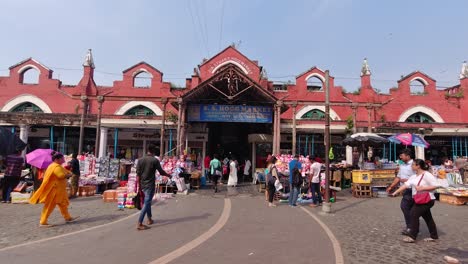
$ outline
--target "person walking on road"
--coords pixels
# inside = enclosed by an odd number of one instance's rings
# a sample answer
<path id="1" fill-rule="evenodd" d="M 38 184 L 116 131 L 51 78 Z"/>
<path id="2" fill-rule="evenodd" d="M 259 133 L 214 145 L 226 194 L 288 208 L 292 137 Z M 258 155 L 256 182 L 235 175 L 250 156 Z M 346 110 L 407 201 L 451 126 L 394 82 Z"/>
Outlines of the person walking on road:
<path id="1" fill-rule="evenodd" d="M 433 241 L 438 239 L 438 235 L 437 228 L 431 213 L 431 209 L 434 205 L 435 197 L 434 190 L 440 186 L 436 178 L 432 174 L 428 172 L 429 167 L 422 159 L 417 159 L 412 163 L 412 167 L 416 174 L 411 177 L 397 190 L 391 195 L 393 196 L 407 189 L 412 190 L 412 194 L 413 198 L 417 193 L 428 193 L 430 198 L 429 200 L 423 202 L 416 200 L 410 211 L 410 230 L 408 236 L 403 239 L 404 242 L 410 243 L 414 243 L 419 232 L 419 218 L 422 216 L 428 226 L 430 237 L 423 240 L 428 241 Z"/>
<path id="2" fill-rule="evenodd" d="M 395 186 L 399 184 L 402 186 L 411 176 L 415 174 L 412 167 L 413 161 L 412 157 L 413 153 L 410 149 L 404 149 L 401 153 L 399 157 L 404 162 L 399 167 L 398 175 L 393 182 L 387 189 L 387 193 L 391 193 Z M 411 214 L 410 216 L 411 209 L 414 203 L 412 196 L 412 192 L 411 189 L 404 189 L 403 196 L 400 205 L 400 207 L 403 213 L 406 225 L 406 227 L 401 233 L 404 235 L 409 235 L 411 226 Z"/>
<path id="3" fill-rule="evenodd" d="M 237 185 L 238 180 L 237 171 L 237 161 L 235 157 L 232 157 L 231 161 L 229 163 L 230 170 L 229 171 L 228 186 L 231 186 L 236 187 Z"/>
<path id="4" fill-rule="evenodd" d="M 50 227 L 54 225 L 48 224 L 48 218 L 55 208 L 57 204 L 63 217 L 67 223 L 75 221 L 79 217 L 73 217 L 69 214 L 68 207 L 69 203 L 68 194 L 66 190 L 67 184 L 67 179 L 73 176 L 71 172 L 61 166 L 65 162 L 63 154 L 54 151 L 51 153 L 53 162 L 48 166 L 45 172 L 42 184 L 30 199 L 30 204 L 45 203 L 41 213 L 40 222 L 40 227 Z"/>
<path id="5" fill-rule="evenodd" d="M 142 223 L 146 214 L 147 218 L 147 224 L 151 226 L 154 222 L 152 218 L 151 204 L 155 191 L 155 182 L 156 178 L 155 176 L 156 170 L 163 176 L 172 177 L 168 173 L 163 170 L 159 161 L 155 156 L 155 153 L 157 153 L 155 146 L 151 144 L 148 147 L 147 155 L 139 160 L 137 166 L 137 180 L 139 188 L 143 191 L 144 195 L 144 203 L 139 217 L 137 226 L 137 230 L 145 230 L 150 228 Z"/>
<path id="6" fill-rule="evenodd" d="M 295 207 L 298 197 L 301 185 L 302 185 L 302 175 L 301 173 L 302 169 L 302 165 L 300 161 L 299 160 L 299 156 L 297 153 L 289 163 L 289 179 L 290 189 L 289 202 L 289 206 Z M 301 181 L 299 184 L 299 179 L 301 179 Z"/>
<path id="7" fill-rule="evenodd" d="M 3 198 L 2 203 L 10 203 L 11 199 L 10 195 L 14 188 L 19 184 L 21 176 L 21 172 L 24 166 L 24 159 L 21 155 L 21 150 L 17 150 L 16 154 L 8 155 L 5 160 L 6 170 L 4 176 L 4 183 L 2 193 Z"/>
<path id="8" fill-rule="evenodd" d="M 222 175 L 222 165 L 218 158 L 218 154 L 215 153 L 213 158 L 210 163 L 210 170 L 212 177 L 214 192 L 216 193 L 218 192 L 217 185 L 218 181 Z"/>
<path id="9" fill-rule="evenodd" d="M 80 167 L 79 162 L 77 158 L 77 154 L 73 152 L 72 157 L 72 158 L 69 163 L 71 169 L 69 170 L 72 172 L 72 176 L 70 180 L 71 184 L 71 195 L 72 197 L 76 197 L 77 195 L 79 185 L 80 171 Z"/>
<path id="10" fill-rule="evenodd" d="M 272 156 L 270 160 L 270 162 L 267 168 L 268 172 L 266 176 L 266 182 L 267 186 L 268 198 L 269 206 L 271 207 L 275 207 L 277 206 L 273 203 L 274 199 L 275 191 L 276 193 L 275 182 L 277 180 L 279 180 L 279 177 L 277 169 L 275 165 L 278 159 L 274 156 Z"/>
<path id="11" fill-rule="evenodd" d="M 321 194 L 320 183 L 321 179 L 320 179 L 322 164 L 318 162 L 313 159 L 311 159 L 312 164 L 310 170 L 311 178 L 310 187 L 312 195 L 313 202 L 314 203 L 309 206 L 313 207 L 317 207 L 318 205 L 322 205 L 322 198 Z"/>

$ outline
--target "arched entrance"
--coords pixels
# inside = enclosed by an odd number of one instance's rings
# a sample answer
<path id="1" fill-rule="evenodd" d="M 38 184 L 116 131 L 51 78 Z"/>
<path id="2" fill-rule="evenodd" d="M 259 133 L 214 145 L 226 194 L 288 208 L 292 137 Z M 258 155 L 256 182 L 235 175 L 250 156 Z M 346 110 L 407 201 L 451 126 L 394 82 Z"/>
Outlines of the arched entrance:
<path id="1" fill-rule="evenodd" d="M 218 70 L 215 75 L 184 95 L 179 101 L 178 106 L 181 110 L 181 120 L 179 130 L 179 138 L 178 142 L 182 142 L 181 151 L 186 150 L 196 155 L 201 152 L 201 156 L 219 154 L 223 158 L 234 155 L 238 160 L 251 159 L 256 159 L 255 142 L 249 143 L 249 135 L 256 134 L 274 135 L 279 130 L 279 126 L 273 126 L 280 110 L 285 112 L 286 108 L 275 107 L 278 103 L 278 99 L 268 90 L 260 86 L 246 75 L 243 71 L 233 64 L 228 64 Z M 207 140 L 203 145 L 189 141 L 194 139 L 193 135 L 205 134 Z M 263 152 L 272 153 L 271 144 L 269 144 Z"/>

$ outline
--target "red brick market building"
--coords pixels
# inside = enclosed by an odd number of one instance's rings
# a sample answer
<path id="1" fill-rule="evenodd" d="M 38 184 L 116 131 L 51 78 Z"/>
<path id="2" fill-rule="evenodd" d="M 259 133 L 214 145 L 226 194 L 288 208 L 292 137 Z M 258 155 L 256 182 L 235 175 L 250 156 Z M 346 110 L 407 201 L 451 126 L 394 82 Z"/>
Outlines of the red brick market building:
<path id="1" fill-rule="evenodd" d="M 80 126 L 82 123 L 84 137 L 81 149 L 88 152 L 96 151 L 99 156 L 112 155 L 134 158 L 142 155 L 144 149 L 150 142 L 161 146 L 161 153 L 172 154 L 185 151 L 202 155 L 213 152 L 232 153 L 242 157 L 263 156 L 269 153 L 299 152 L 310 155 L 324 156 L 323 137 L 324 129 L 325 71 L 315 66 L 297 76 L 294 84 L 277 84 L 269 80 L 259 63 L 248 58 L 231 45 L 224 50 L 196 67 L 183 88 L 176 88 L 163 80 L 163 72 L 144 62 L 140 62 L 122 72 L 122 80 L 115 80 L 112 86 L 98 86 L 94 80 L 94 63 L 90 50 L 85 58 L 83 76 L 77 85 L 63 85 L 61 81 L 53 78 L 53 71 L 32 58 L 27 59 L 10 67 L 8 76 L 0 77 L 0 125 L 10 127 L 29 143 L 31 148 L 50 147 L 67 153 L 76 152 L 80 146 Z M 417 70 L 401 78 L 387 94 L 378 93 L 373 89 L 370 69 L 365 59 L 361 71 L 361 87 L 358 92 L 348 93 L 336 84 L 332 72 L 329 78 L 331 109 L 331 141 L 338 158 L 344 158 L 346 150 L 340 143 L 349 133 L 368 131 L 384 135 L 406 132 L 422 134 L 432 147 L 427 150 L 417 150 L 418 155 L 439 159 L 445 156 L 467 156 L 468 116 L 468 102 L 463 93 L 468 89 L 468 65 L 463 64 L 459 84 L 443 90 L 438 90 L 434 79 Z M 379 156 L 394 159 L 396 151 L 403 146 L 389 144 L 375 151 Z M 26 81 L 26 76 L 37 74 L 36 82 Z"/>

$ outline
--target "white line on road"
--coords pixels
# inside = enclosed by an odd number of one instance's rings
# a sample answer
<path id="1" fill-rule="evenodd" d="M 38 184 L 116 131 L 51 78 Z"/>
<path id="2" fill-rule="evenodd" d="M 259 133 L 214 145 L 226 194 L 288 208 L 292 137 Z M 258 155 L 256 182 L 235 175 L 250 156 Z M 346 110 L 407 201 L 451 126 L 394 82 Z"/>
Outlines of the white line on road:
<path id="1" fill-rule="evenodd" d="M 39 240 L 28 242 L 22 244 L 14 245 L 9 247 L 1 248 L 0 251 L 4 251 L 16 248 L 44 242 L 56 239 L 73 235 L 81 233 L 92 230 L 110 225 L 124 221 L 130 218 L 139 214 L 140 214 L 140 212 L 136 212 L 136 213 L 129 215 L 125 217 L 112 222 L 80 230 L 69 233 L 64 234 Z"/>
<path id="2" fill-rule="evenodd" d="M 344 263 L 344 259 L 343 257 L 341 248 L 339 243 L 337 239 L 329 228 L 316 216 L 308 210 L 303 207 L 301 207 L 302 210 L 312 217 L 315 221 L 319 223 L 326 233 L 331 241 L 335 255 L 335 263 L 338 264 L 342 264 Z"/>
<path id="3" fill-rule="evenodd" d="M 228 220 L 230 216 L 231 210 L 231 202 L 229 198 L 225 198 L 224 201 L 224 208 L 222 213 L 220 217 L 214 226 L 213 226 L 207 231 L 195 239 L 186 244 L 179 248 L 149 263 L 150 264 L 165 264 L 170 262 L 192 250 L 209 239 L 224 227 Z"/>

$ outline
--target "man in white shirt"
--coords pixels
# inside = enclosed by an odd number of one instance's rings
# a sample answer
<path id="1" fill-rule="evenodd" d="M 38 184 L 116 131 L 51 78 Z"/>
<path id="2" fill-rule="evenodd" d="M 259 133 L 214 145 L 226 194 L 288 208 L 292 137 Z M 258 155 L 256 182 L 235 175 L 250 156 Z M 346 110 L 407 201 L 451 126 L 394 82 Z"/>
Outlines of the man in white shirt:
<path id="1" fill-rule="evenodd" d="M 413 159 L 412 158 L 413 152 L 409 149 L 404 149 L 401 153 L 399 157 L 404 162 L 399 167 L 398 175 L 393 182 L 387 189 L 387 193 L 390 193 L 393 188 L 397 185 L 403 185 L 409 178 L 415 174 L 412 168 Z M 411 226 L 410 222 L 411 216 L 410 212 L 412 207 L 414 203 L 412 196 L 412 189 L 410 188 L 404 191 L 400 206 L 403 213 L 405 219 L 406 227 L 402 232 L 403 235 L 408 235 L 410 231 L 410 226 Z"/>
<path id="2" fill-rule="evenodd" d="M 243 176 L 244 174 L 243 180 L 244 182 L 244 179 L 249 177 L 250 175 L 250 169 L 252 165 L 249 159 L 246 159 L 245 162 Z"/>
<path id="3" fill-rule="evenodd" d="M 310 168 L 311 180 L 310 186 L 312 195 L 313 202 L 314 203 L 309 206 L 313 207 L 317 207 L 317 206 L 322 204 L 322 200 L 320 186 L 320 179 L 322 164 L 318 162 L 313 159 L 311 159 L 312 164 Z"/>

